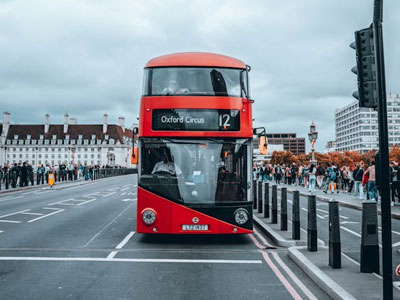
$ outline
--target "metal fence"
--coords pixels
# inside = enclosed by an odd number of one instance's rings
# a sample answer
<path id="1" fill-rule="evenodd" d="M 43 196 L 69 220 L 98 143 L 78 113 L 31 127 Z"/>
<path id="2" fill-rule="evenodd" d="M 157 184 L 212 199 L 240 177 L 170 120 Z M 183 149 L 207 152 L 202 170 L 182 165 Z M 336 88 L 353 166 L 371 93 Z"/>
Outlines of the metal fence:
<path id="1" fill-rule="evenodd" d="M 137 169 L 129 168 L 94 168 L 80 171 L 74 170 L 57 171 L 53 172 L 55 176 L 55 182 L 69 182 L 89 180 L 96 180 L 98 179 L 116 176 L 127 175 L 137 173 Z M 48 184 L 48 174 L 52 172 L 43 173 L 35 171 L 28 171 L 26 176 L 24 176 L 16 169 L 11 169 L 4 172 L 0 171 L 0 190 L 16 189 L 21 187 L 37 185 L 43 185 Z"/>

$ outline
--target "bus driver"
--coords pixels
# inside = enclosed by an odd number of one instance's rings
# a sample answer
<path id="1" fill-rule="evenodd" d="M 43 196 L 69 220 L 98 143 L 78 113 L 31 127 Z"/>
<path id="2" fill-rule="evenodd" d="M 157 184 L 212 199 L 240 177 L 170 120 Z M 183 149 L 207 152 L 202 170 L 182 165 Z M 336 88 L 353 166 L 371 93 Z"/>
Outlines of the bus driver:
<path id="1" fill-rule="evenodd" d="M 163 155 L 163 159 L 155 164 L 155 165 L 151 173 L 152 174 L 154 174 L 160 172 L 165 172 L 170 174 L 171 175 L 178 175 L 178 176 L 183 173 L 182 172 L 180 169 L 174 162 L 170 161 L 169 162 L 168 156 L 165 152 Z"/>

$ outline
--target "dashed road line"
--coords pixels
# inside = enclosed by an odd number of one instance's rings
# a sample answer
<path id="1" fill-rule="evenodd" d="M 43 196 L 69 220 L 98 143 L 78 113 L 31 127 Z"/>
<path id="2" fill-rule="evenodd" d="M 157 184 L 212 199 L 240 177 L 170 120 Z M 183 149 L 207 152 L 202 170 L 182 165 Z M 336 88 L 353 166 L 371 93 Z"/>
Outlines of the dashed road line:
<path id="1" fill-rule="evenodd" d="M 34 222 L 41 219 L 45 218 L 58 213 L 64 211 L 65 211 L 65 209 L 61 209 L 57 211 L 55 211 L 53 212 L 39 217 L 34 219 L 32 219 L 26 222 L 30 223 L 33 222 Z"/>
<path id="2" fill-rule="evenodd" d="M 361 235 L 360 234 L 349 229 L 343 226 L 340 226 L 340 228 L 356 236 L 361 238 Z"/>
<path id="3" fill-rule="evenodd" d="M 28 215 L 37 215 L 40 216 L 45 214 L 30 212 L 24 212 L 19 214 Z"/>
<path id="4" fill-rule="evenodd" d="M 117 193 L 115 192 L 111 192 L 111 193 L 103 195 L 103 197 L 107 197 L 112 195 Z"/>
<path id="5" fill-rule="evenodd" d="M 31 210 L 32 209 L 28 209 L 20 211 L 17 212 L 4 215 L 0 216 L 0 219 L 6 217 L 22 213 L 22 212 L 26 212 Z"/>

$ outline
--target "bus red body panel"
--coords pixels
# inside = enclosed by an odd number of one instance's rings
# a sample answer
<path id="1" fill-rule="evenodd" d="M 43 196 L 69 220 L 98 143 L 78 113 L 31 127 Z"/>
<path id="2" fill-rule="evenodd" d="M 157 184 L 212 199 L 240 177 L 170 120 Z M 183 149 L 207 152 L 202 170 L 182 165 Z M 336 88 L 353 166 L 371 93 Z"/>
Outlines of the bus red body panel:
<path id="1" fill-rule="evenodd" d="M 177 234 L 233 234 L 249 234 L 253 231 L 230 224 L 212 217 L 190 208 L 171 201 L 138 187 L 138 197 L 142 200 L 138 202 L 137 211 L 137 226 L 136 231 L 139 233 L 144 233 Z M 155 223 L 149 226 L 144 224 L 141 213 L 147 208 L 150 208 L 156 212 L 156 219 Z M 188 225 L 193 224 L 193 219 L 198 218 L 198 224 L 203 225 L 208 225 L 208 231 L 182 231 L 182 225 Z M 153 231 L 153 227 L 157 229 L 157 231 Z M 233 231 L 235 227 L 237 231 Z"/>
<path id="2" fill-rule="evenodd" d="M 197 52 L 185 52 L 183 53 L 177 53 L 165 55 L 151 59 L 144 68 L 157 67 L 185 66 L 196 67 L 220 67 L 246 69 L 246 64 L 240 60 L 229 56 L 211 53 Z"/>

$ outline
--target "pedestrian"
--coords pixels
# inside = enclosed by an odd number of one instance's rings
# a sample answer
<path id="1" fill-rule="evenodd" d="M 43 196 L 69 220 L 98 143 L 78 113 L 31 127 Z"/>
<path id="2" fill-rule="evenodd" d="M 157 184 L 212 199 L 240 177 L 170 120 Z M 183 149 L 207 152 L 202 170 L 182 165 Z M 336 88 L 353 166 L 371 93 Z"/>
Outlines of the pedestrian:
<path id="1" fill-rule="evenodd" d="M 356 198 L 358 193 L 358 197 L 361 201 L 363 198 L 363 190 L 362 185 L 363 169 L 362 169 L 360 164 L 358 164 L 357 163 L 356 168 L 353 173 L 354 183 L 354 195 Z"/>
<path id="2" fill-rule="evenodd" d="M 376 186 L 376 175 L 375 162 L 373 161 L 372 160 L 371 164 L 366 171 L 366 175 L 367 174 L 369 179 L 368 181 L 367 188 L 367 192 L 369 196 L 368 199 L 371 200 L 378 201 L 378 194 Z"/>
<path id="3" fill-rule="evenodd" d="M 315 192 L 316 176 L 316 172 L 317 170 L 314 164 L 312 163 L 310 166 L 308 174 L 309 178 L 309 191 L 310 193 L 314 193 Z"/>

